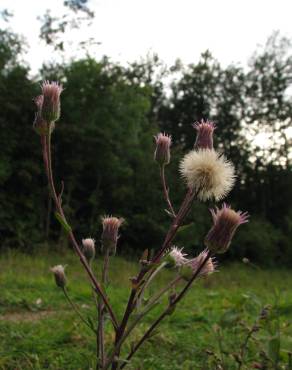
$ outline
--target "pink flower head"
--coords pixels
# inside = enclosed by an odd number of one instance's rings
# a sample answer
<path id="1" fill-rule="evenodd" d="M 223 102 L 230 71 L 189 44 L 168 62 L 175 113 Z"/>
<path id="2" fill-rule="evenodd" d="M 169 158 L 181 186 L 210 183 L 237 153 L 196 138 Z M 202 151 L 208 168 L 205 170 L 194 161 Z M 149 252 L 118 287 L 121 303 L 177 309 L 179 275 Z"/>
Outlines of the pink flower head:
<path id="1" fill-rule="evenodd" d="M 116 253 L 116 249 L 117 243 L 119 237 L 118 232 L 120 227 L 124 221 L 124 219 L 110 216 L 106 216 L 102 217 L 102 222 L 103 230 L 101 238 L 102 242 L 102 248 L 104 251 L 108 251 L 110 255 L 114 255 Z"/>
<path id="2" fill-rule="evenodd" d="M 169 163 L 170 161 L 170 147 L 172 142 L 171 137 L 171 136 L 164 133 L 159 133 L 154 137 L 156 142 L 156 149 L 154 155 L 154 159 L 161 165 L 165 165 Z"/>
<path id="3" fill-rule="evenodd" d="M 205 239 L 205 244 L 209 250 L 215 253 L 224 253 L 228 248 L 230 244 L 235 232 L 239 225 L 248 222 L 248 217 L 249 217 L 247 212 L 243 213 L 240 211 L 237 212 L 231 209 L 232 208 L 224 203 L 221 209 L 218 208 L 210 210 L 212 215 L 214 224 L 208 233 Z"/>
<path id="4" fill-rule="evenodd" d="M 165 259 L 167 263 L 166 267 L 170 267 L 168 268 L 175 267 L 179 267 L 184 264 L 188 261 L 187 258 L 184 257 L 188 254 L 186 254 L 182 252 L 183 248 L 180 249 L 174 246 L 174 247 L 171 248 L 170 252 L 166 254 Z"/>
<path id="5" fill-rule="evenodd" d="M 206 120 L 208 121 L 201 120 L 201 122 L 197 122 L 193 124 L 193 126 L 197 131 L 197 135 L 195 145 L 195 149 L 213 149 L 213 133 L 216 127 L 214 123 L 210 121 Z"/>
<path id="6" fill-rule="evenodd" d="M 191 278 L 196 272 L 202 264 L 206 258 L 209 250 L 205 250 L 202 252 L 196 257 L 192 259 L 187 261 L 182 267 L 180 273 L 182 277 L 186 280 L 190 280 Z M 206 276 L 212 273 L 216 270 L 216 263 L 214 259 L 215 258 L 210 257 L 199 272 L 198 277 L 201 277 Z"/>
<path id="7" fill-rule="evenodd" d="M 63 90 L 62 86 L 58 82 L 54 82 L 44 81 L 42 85 L 42 93 L 43 99 L 41 111 L 42 118 L 49 123 L 54 122 L 59 119 L 60 115 L 60 95 Z"/>

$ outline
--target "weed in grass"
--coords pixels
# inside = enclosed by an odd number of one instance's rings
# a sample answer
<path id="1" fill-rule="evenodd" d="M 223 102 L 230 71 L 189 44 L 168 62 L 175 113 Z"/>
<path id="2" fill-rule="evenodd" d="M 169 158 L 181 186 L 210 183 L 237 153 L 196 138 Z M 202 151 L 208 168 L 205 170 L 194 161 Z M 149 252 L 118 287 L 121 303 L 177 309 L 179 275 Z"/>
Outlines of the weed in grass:
<path id="1" fill-rule="evenodd" d="M 221 272 L 206 280 L 198 281 L 177 310 L 161 325 L 160 329 L 145 345 L 133 360 L 130 370 L 140 365 L 144 369 L 184 369 L 215 370 L 216 359 L 221 357 L 215 324 L 219 327 L 223 349 L 226 353 L 223 360 L 231 369 L 236 369 L 237 363 L 233 356 L 244 341 L 247 329 L 240 321 L 252 326 L 256 320 L 262 307 L 271 303 L 268 320 L 254 336 L 258 342 L 250 341 L 246 356 L 247 366 L 263 361 L 257 349 L 268 351 L 270 340 L 275 332 L 277 316 L 280 321 L 280 340 L 279 369 L 288 369 L 289 353 L 292 347 L 292 273 L 288 270 L 263 270 L 255 271 L 248 266 L 236 264 L 220 267 Z M 61 293 L 52 283 L 50 272 L 45 266 L 55 264 L 60 257 L 56 254 L 28 256 L 17 252 L 10 252 L 0 257 L 0 280 L 2 297 L 11 296 L 10 289 L 14 285 L 13 300 L 1 301 L 0 330 L 0 369 L 83 369 L 93 368 L 95 361 L 89 361 L 94 350 L 93 337 L 88 329 L 81 331 L 81 324 L 65 303 Z M 116 257 L 110 268 L 113 278 L 109 295 L 120 317 L 127 298 L 128 289 L 126 283 L 129 270 L 133 275 L 136 270 L 136 264 Z M 68 265 L 69 290 L 72 297 L 80 306 L 85 315 L 94 315 L 93 307 L 82 307 L 90 298 L 91 293 L 87 285 L 86 277 L 80 274 L 78 262 L 69 254 L 63 256 L 64 263 Z M 151 312 L 145 324 L 134 331 L 131 340 L 126 344 L 125 353 L 130 350 L 131 342 L 139 339 L 146 327 L 160 311 L 158 306 L 155 311 Z M 40 297 L 44 305 L 35 312 L 15 304 L 25 298 L 30 308 Z M 169 277 L 163 274 L 156 283 L 157 290 L 164 285 Z M 30 282 L 38 279 L 42 282 L 41 287 L 32 290 Z M 114 339 L 107 329 L 106 334 L 106 344 Z M 119 278 L 114 273 L 119 265 L 121 268 Z M 27 272 L 19 278 L 24 268 Z M 27 313 L 31 319 L 23 319 Z M 15 275 L 9 274 L 14 267 Z M 239 312 L 240 320 L 236 317 Z M 208 281 L 208 288 L 204 287 Z M 281 292 L 278 297 L 276 291 Z"/>

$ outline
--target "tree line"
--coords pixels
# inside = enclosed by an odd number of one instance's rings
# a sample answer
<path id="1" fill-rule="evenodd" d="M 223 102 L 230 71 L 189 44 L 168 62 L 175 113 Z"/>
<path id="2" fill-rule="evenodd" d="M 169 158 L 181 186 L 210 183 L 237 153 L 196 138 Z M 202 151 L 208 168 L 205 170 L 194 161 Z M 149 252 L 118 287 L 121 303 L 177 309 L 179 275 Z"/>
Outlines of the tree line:
<path id="1" fill-rule="evenodd" d="M 66 247 L 66 238 L 55 218 L 44 175 L 39 138 L 32 129 L 35 107 L 32 99 L 40 93 L 39 82 L 45 79 L 61 81 L 65 89 L 61 97 L 62 117 L 56 124 L 53 149 L 55 176 L 58 184 L 64 181 L 63 201 L 67 215 L 80 238 L 91 236 L 98 240 L 100 233 L 100 216 L 107 214 L 125 217 L 119 248 L 124 255 L 141 253 L 146 248 L 153 249 L 159 246 L 170 219 L 166 213 L 157 164 L 152 160 L 155 147 L 153 136 L 159 132 L 171 133 L 173 141 L 170 164 L 166 174 L 173 204 L 178 207 L 186 189 L 178 171 L 179 158 L 194 146 L 195 131 L 191 124 L 205 118 L 216 123 L 215 144 L 234 164 L 237 170 L 237 182 L 228 200 L 237 209 L 247 210 L 251 215 L 250 223 L 237 236 L 233 247 L 224 258 L 235 259 L 248 258 L 256 264 L 292 264 L 292 213 L 291 132 L 292 102 L 291 94 L 292 78 L 292 57 L 289 41 L 274 33 L 265 46 L 255 53 L 247 69 L 237 65 L 223 66 L 207 51 L 202 54 L 199 62 L 184 66 L 179 60 L 169 69 L 154 55 L 125 67 L 105 57 L 100 60 L 88 57 L 63 64 L 45 64 L 36 78 L 31 77 L 28 66 L 21 60 L 22 42 L 18 36 L 7 30 L 0 30 L 0 99 L 1 103 L 0 170 L 0 228 L 1 248 L 20 248 L 27 251 L 42 249 L 46 240 L 57 249 Z M 205 235 L 212 223 L 208 209 L 215 204 L 196 204 L 186 224 L 179 233 L 176 243 L 190 251 L 200 249 Z M 268 137 L 264 148 L 255 141 L 262 133 Z"/>

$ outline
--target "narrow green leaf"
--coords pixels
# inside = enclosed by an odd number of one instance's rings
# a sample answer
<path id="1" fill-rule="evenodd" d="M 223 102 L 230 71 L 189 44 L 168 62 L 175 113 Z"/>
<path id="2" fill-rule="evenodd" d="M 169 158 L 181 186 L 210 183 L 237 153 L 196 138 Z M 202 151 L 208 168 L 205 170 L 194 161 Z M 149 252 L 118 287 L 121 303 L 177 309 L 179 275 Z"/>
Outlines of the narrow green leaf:
<path id="1" fill-rule="evenodd" d="M 189 223 L 191 224 L 184 225 L 180 227 L 179 228 L 177 232 L 177 234 L 182 233 L 188 230 L 193 226 L 194 226 L 194 223 Z"/>
<path id="2" fill-rule="evenodd" d="M 70 233 L 72 230 L 70 226 L 70 225 L 67 224 L 66 221 L 64 221 L 61 215 L 59 214 L 61 213 L 55 212 L 55 216 L 56 218 L 59 222 L 65 231 L 65 232 Z"/>
<path id="3" fill-rule="evenodd" d="M 115 361 L 117 363 L 130 363 L 130 361 L 125 359 L 119 358 L 121 357 L 117 358 L 116 356 Z"/>

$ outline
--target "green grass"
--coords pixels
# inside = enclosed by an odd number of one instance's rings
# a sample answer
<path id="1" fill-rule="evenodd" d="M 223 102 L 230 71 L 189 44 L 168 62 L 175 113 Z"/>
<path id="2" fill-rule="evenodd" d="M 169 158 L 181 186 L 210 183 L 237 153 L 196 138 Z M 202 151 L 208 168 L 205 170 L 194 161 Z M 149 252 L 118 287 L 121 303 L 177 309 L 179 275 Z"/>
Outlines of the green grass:
<path id="1" fill-rule="evenodd" d="M 263 363 L 265 355 L 271 359 L 267 361 L 267 369 L 292 369 L 292 364 L 288 365 L 289 361 L 289 349 L 292 353 L 292 272 L 287 270 L 260 270 L 244 265 L 237 264 L 221 267 L 219 272 L 215 273 L 207 279 L 197 282 L 184 301 L 179 304 L 173 314 L 166 319 L 155 334 L 134 357 L 128 368 L 133 369 L 209 369 L 237 369 L 235 358 L 246 336 L 247 328 L 252 326 L 264 306 L 270 305 L 268 318 L 260 322 L 260 329 L 249 343 L 244 365 L 241 369 L 252 369 L 255 363 Z M 90 287 L 76 257 L 70 254 L 59 256 L 57 254 L 32 256 L 11 252 L 0 256 L 0 369 L 86 369 L 95 368 L 95 339 L 90 330 L 82 324 L 68 306 L 60 289 L 55 286 L 49 267 L 55 264 L 67 264 L 68 289 L 71 297 L 80 308 L 81 312 L 94 320 L 96 315 Z M 115 258 L 111 265 L 111 284 L 109 288 L 110 299 L 120 319 L 130 287 L 129 276 L 135 276 L 138 265 L 120 258 Z M 136 341 L 161 310 L 158 306 L 146 318 L 126 344 L 124 357 L 129 350 L 132 341 Z M 157 278 L 154 289 L 161 285 L 171 277 L 171 271 L 165 271 Z M 108 342 L 112 339 L 109 322 L 106 338 Z"/>

